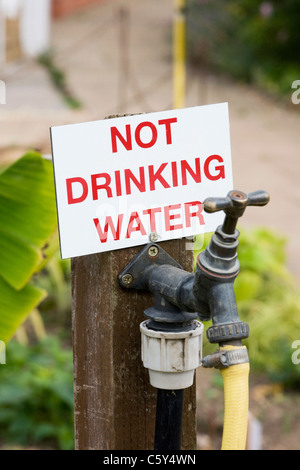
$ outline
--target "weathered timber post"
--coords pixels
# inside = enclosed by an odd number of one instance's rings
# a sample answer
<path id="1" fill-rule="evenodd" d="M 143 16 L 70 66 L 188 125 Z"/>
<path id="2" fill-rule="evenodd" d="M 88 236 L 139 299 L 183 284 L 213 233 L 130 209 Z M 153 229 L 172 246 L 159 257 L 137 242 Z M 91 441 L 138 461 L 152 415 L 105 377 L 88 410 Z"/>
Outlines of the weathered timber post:
<path id="1" fill-rule="evenodd" d="M 72 284 L 73 316 L 72 321 L 74 361 L 75 449 L 128 450 L 153 450 L 157 389 L 149 384 L 148 370 L 143 367 L 141 359 L 141 346 L 139 325 L 145 318 L 143 311 L 153 304 L 153 294 L 124 290 L 118 285 L 118 274 L 140 250 L 141 246 L 85 256 L 72 259 Z M 191 387 L 185 390 L 184 399 L 182 442 L 182 450 L 196 449 L 196 403 L 195 384 Z M 193 251 L 186 249 L 186 239 L 162 242 L 161 246 L 188 271 L 193 271 Z"/>

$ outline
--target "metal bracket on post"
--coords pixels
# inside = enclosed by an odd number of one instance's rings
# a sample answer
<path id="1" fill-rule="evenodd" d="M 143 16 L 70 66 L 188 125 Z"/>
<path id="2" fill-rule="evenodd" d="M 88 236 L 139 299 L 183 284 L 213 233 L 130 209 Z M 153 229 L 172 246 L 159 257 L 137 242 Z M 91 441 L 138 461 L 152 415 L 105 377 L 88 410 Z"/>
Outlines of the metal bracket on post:
<path id="1" fill-rule="evenodd" d="M 121 286 L 126 288 L 143 289 L 147 288 L 144 282 L 145 280 L 145 271 L 149 268 L 159 265 L 168 265 L 173 266 L 179 269 L 183 268 L 164 250 L 157 244 L 153 243 L 149 243 L 138 253 L 119 275 L 119 282 Z"/>
<path id="2" fill-rule="evenodd" d="M 179 330 L 190 329 L 192 321 L 198 318 L 199 314 L 195 312 L 194 308 L 188 309 L 186 303 L 181 300 L 182 285 L 193 281 L 194 277 L 192 273 L 187 272 L 165 251 L 158 244 L 150 243 L 145 246 L 141 251 L 125 268 L 119 275 L 119 282 L 122 287 L 141 290 L 148 290 L 154 294 L 154 306 L 145 310 L 145 315 L 152 320 L 151 324 L 151 328 L 157 330 Z"/>

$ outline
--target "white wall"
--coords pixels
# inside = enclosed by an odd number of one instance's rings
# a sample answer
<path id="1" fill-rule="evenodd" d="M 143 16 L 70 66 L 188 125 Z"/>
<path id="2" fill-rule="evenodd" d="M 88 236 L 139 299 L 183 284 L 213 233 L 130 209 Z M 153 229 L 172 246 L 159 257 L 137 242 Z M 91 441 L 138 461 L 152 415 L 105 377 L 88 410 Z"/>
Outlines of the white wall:
<path id="1" fill-rule="evenodd" d="M 25 55 L 32 57 L 36 56 L 48 49 L 50 41 L 51 19 L 51 0 L 0 0 L 0 21 L 2 17 L 16 18 L 18 15 L 20 19 L 20 40 L 22 49 Z M 0 41 L 0 61 L 1 59 L 1 50 L 5 49 L 5 44 L 3 47 L 3 37 Z"/>
<path id="2" fill-rule="evenodd" d="M 3 66 L 5 62 L 5 39 L 6 33 L 5 22 L 5 18 L 3 12 L 1 8 L 1 3 L 0 6 L 0 66 Z"/>
<path id="3" fill-rule="evenodd" d="M 20 36 L 22 48 L 25 54 L 32 57 L 40 54 L 49 48 L 51 21 L 51 0 L 22 0 L 22 11 L 20 25 Z"/>
<path id="4" fill-rule="evenodd" d="M 22 0 L 1 0 L 0 4 L 3 12 L 5 16 L 10 18 L 13 19 L 17 17 L 22 4 Z"/>

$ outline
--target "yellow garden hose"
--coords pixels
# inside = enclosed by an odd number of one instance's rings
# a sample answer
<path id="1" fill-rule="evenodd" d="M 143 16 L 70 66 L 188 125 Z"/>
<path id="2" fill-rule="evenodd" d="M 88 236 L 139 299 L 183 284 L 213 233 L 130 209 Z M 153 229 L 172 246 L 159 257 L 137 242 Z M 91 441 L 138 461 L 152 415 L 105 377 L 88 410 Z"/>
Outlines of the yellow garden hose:
<path id="1" fill-rule="evenodd" d="M 235 364 L 221 370 L 224 383 L 224 424 L 221 450 L 245 450 L 246 446 L 248 419 L 249 393 L 249 362 L 244 363 Z M 232 346 L 228 345 L 220 348 L 221 351 L 225 351 L 237 349 L 241 349 L 241 346 Z"/>

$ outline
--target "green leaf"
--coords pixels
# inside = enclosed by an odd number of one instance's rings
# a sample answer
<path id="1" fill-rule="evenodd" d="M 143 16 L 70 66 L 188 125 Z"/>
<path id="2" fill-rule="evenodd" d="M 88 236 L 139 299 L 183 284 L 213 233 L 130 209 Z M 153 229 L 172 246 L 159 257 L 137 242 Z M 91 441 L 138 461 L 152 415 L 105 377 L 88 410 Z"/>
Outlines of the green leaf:
<path id="1" fill-rule="evenodd" d="M 6 343 L 12 336 L 20 324 L 24 321 L 26 317 L 34 308 L 37 305 L 46 297 L 47 292 L 28 283 L 22 290 L 16 290 L 0 277 L 0 339 Z"/>
<path id="2" fill-rule="evenodd" d="M 37 264 L 41 261 L 42 257 L 40 250 L 27 243 L 19 237 L 12 233 L 8 233 L 0 227 L 0 244 L 1 248 L 0 267 L 0 272 L 3 278 L 11 285 L 18 289 L 22 288 L 27 281 L 28 283 Z"/>
<path id="3" fill-rule="evenodd" d="M 5 341 L 9 340 L 16 329 L 30 312 L 34 308 L 45 298 L 46 291 L 28 284 L 34 274 L 44 265 L 43 260 L 44 256 L 43 249 L 57 226 L 54 184 L 52 163 L 44 159 L 37 152 L 29 152 L 21 158 L 3 170 L 0 174 L 0 248 L 1 252 L 0 265 L 0 340 Z"/>
<path id="4" fill-rule="evenodd" d="M 28 282 L 28 278 L 34 273 L 37 263 L 42 257 L 41 249 L 55 229 L 56 223 L 55 197 L 52 165 L 50 161 L 43 159 L 38 153 L 32 152 L 25 155 L 0 174 L 0 218 L 1 222 L 0 241 L 1 252 L 6 248 L 6 261 L 0 267 L 0 275 L 16 288 L 21 288 Z M 17 270 L 14 271 L 14 276 L 11 275 L 11 264 L 16 264 L 16 255 L 23 251 L 27 243 L 26 255 L 19 259 Z M 9 237 L 11 237 L 11 243 L 8 251 Z"/>

